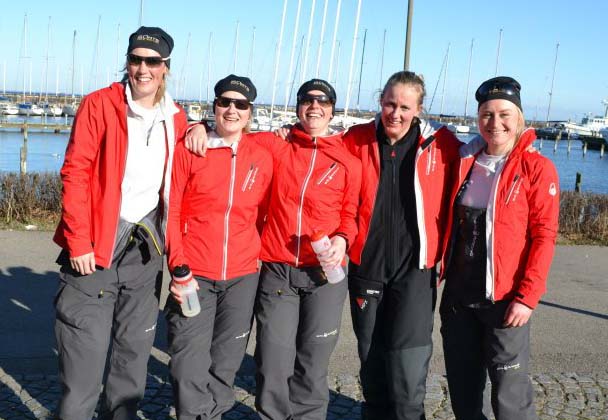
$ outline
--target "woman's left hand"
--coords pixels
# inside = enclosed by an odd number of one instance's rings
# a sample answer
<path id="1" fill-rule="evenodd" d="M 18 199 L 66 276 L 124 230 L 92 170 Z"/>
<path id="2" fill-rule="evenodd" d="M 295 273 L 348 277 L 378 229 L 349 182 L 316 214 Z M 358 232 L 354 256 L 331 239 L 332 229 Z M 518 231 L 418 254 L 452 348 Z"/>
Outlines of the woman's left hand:
<path id="1" fill-rule="evenodd" d="M 346 240 L 342 236 L 336 235 L 330 239 L 331 245 L 328 249 L 319 255 L 319 259 L 321 266 L 325 268 L 327 267 L 331 268 L 340 265 L 345 256 L 346 250 Z"/>
<path id="2" fill-rule="evenodd" d="M 520 327 L 526 324 L 529 320 L 533 311 L 533 309 L 520 302 L 513 300 L 509 305 L 506 311 L 504 319 L 503 326 L 508 328 L 513 327 Z"/>

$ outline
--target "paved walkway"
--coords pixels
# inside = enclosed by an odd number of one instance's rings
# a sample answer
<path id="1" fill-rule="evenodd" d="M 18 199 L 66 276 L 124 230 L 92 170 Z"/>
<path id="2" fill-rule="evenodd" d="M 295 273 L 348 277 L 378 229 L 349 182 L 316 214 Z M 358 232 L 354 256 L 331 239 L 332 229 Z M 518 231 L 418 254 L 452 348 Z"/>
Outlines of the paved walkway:
<path id="1" fill-rule="evenodd" d="M 531 333 L 531 372 L 536 394 L 536 405 L 540 420 L 608 420 L 608 248 L 559 246 L 557 251 L 546 294 L 534 314 Z M 57 382 L 56 353 L 52 329 L 54 315 L 52 301 L 57 285 L 57 268 L 53 262 L 58 250 L 51 244 L 49 232 L 20 232 L 0 231 L 0 307 L 4 311 L 0 321 L 0 419 L 51 419 L 61 392 Z M 331 361 L 329 383 L 331 397 L 328 419 L 356 420 L 360 418 L 361 393 L 357 375 L 358 363 L 356 345 L 347 308 L 345 307 L 340 339 Z M 150 361 L 147 392 L 141 407 L 140 418 L 150 420 L 173 419 L 171 387 L 168 378 L 165 329 L 161 315 L 155 344 Z M 435 344 L 427 386 L 426 410 L 428 420 L 453 419 L 444 372 L 437 316 L 433 340 Z M 237 402 L 233 410 L 223 417 L 230 420 L 258 419 L 253 407 L 255 388 L 252 354 L 255 340 L 253 336 L 235 385 Z"/>
<path id="2" fill-rule="evenodd" d="M 558 419 L 569 420 L 608 420 L 608 373 L 585 375 L 571 373 L 534 375 L 532 379 L 536 393 L 535 400 L 540 420 Z M 0 372 L 0 419 L 51 419 L 60 394 L 56 375 L 10 375 Z M 360 419 L 361 394 L 358 379 L 352 375 L 340 375 L 330 379 L 330 402 L 327 420 L 343 420 Z M 146 397 L 141 405 L 140 418 L 152 420 L 175 419 L 172 403 L 171 386 L 166 375 L 149 374 L 148 379 Z M 427 381 L 427 397 L 425 402 L 428 419 L 446 420 L 454 418 L 450 407 L 446 381 L 442 375 L 432 374 Z M 259 419 L 254 408 L 255 381 L 253 376 L 238 376 L 235 388 L 237 401 L 233 409 L 223 417 L 228 420 L 248 420 Z"/>

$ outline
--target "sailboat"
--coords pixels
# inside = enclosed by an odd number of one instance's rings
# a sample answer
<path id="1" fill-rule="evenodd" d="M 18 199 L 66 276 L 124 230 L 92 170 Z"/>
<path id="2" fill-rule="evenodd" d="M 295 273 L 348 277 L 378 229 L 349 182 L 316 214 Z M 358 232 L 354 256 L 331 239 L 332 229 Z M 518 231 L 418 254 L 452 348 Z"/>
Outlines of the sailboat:
<path id="1" fill-rule="evenodd" d="M 62 114 L 66 116 L 74 117 L 78 108 L 78 104 L 75 98 L 74 92 L 75 68 L 75 60 L 76 38 L 76 31 L 75 29 L 73 34 L 72 53 L 72 65 L 71 88 L 71 103 L 66 102 L 62 109 Z"/>

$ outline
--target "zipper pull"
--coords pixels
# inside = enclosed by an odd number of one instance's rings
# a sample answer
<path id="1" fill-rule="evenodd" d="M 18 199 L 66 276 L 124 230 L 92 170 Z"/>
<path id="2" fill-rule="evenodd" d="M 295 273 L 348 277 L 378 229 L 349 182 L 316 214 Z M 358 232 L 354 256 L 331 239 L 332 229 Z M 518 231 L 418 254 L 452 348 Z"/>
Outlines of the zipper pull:
<path id="1" fill-rule="evenodd" d="M 514 177 L 513 182 L 506 199 L 504 204 L 508 204 L 516 185 L 519 179 L 519 174 L 516 174 Z"/>

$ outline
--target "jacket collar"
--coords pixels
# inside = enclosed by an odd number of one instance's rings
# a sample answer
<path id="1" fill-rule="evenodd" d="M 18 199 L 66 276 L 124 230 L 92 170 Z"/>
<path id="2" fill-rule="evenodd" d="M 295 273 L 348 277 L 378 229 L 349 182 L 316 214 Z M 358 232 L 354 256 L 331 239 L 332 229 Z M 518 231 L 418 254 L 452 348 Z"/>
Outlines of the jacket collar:
<path id="1" fill-rule="evenodd" d="M 300 145 L 303 147 L 313 147 L 313 138 L 314 137 L 304 131 L 299 123 L 292 127 L 290 133 L 291 137 L 291 141 Z M 345 132 L 343 131 L 335 131 L 329 135 L 323 136 L 314 136 L 316 138 L 317 148 L 322 148 L 342 143 L 342 139 Z"/>

